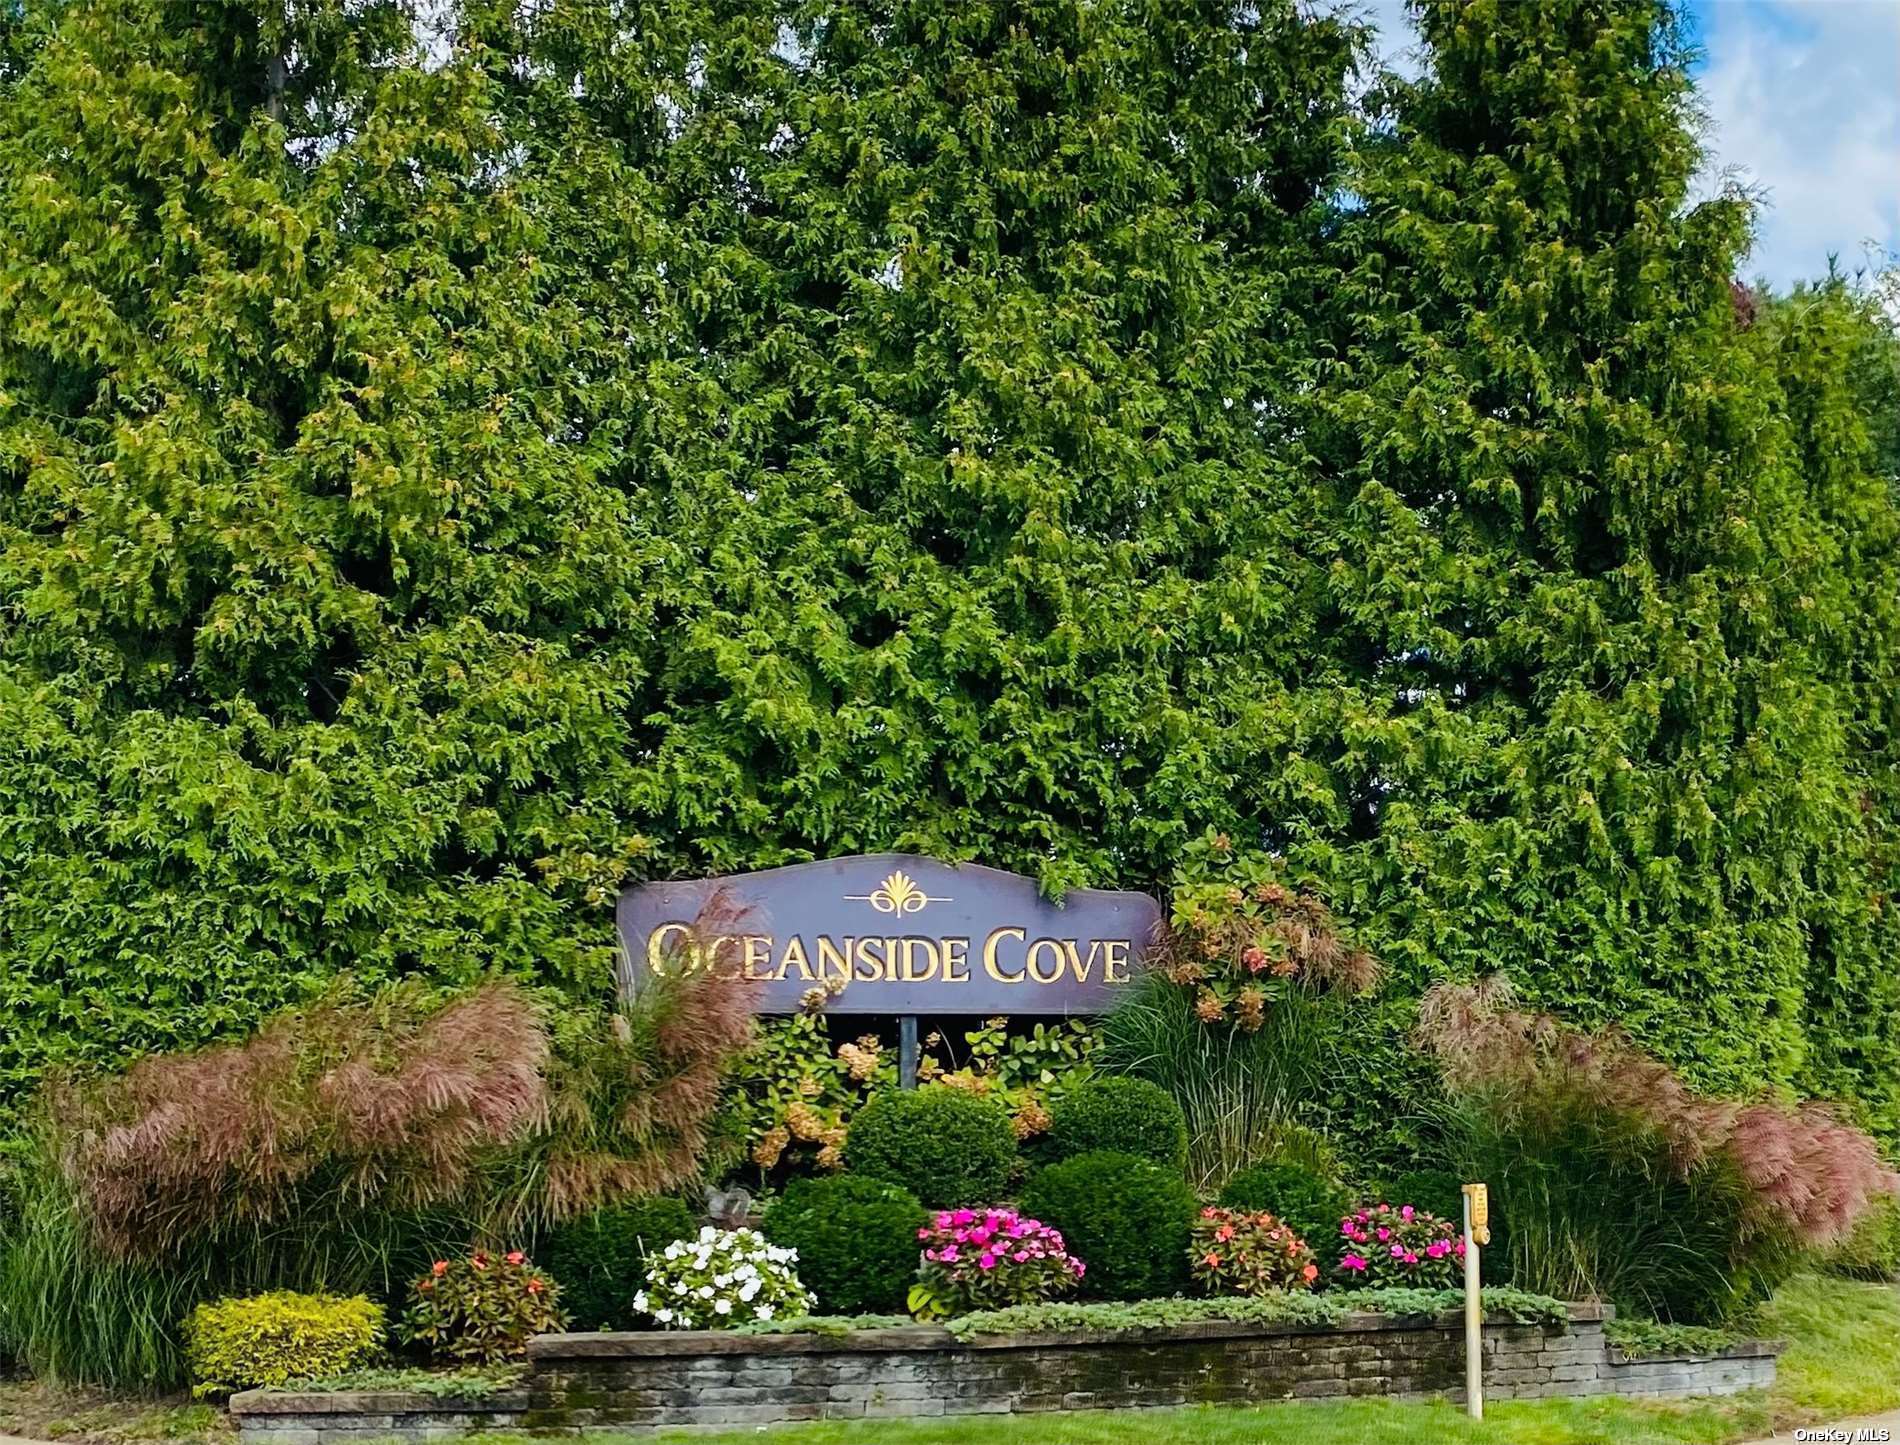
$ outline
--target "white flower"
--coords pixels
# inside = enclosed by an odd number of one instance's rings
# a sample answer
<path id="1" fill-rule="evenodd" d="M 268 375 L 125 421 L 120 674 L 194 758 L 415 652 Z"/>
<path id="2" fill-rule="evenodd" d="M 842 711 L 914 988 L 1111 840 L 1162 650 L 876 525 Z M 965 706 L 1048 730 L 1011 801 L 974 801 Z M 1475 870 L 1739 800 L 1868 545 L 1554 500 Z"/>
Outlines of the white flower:
<path id="1" fill-rule="evenodd" d="M 698 1297 L 702 1299 L 709 1299 L 713 1298 L 715 1292 L 711 1286 L 707 1285 L 701 1285 L 697 1291 Z"/>
<path id="2" fill-rule="evenodd" d="M 645 1289 L 636 1293 L 632 1302 L 634 1310 L 645 1313 L 648 1309 L 648 1297 Z"/>
<path id="3" fill-rule="evenodd" d="M 733 1280 L 733 1275 L 726 1273 L 720 1273 L 715 1275 L 712 1282 L 715 1287 L 723 1289 L 730 1285 Z"/>
<path id="4" fill-rule="evenodd" d="M 663 1252 L 665 1259 L 678 1259 L 684 1252 L 685 1247 L 679 1240 L 669 1244 Z"/>
<path id="5" fill-rule="evenodd" d="M 756 1317 L 761 1320 L 770 1320 L 774 1314 L 774 1308 L 769 1304 L 761 1304 L 756 1311 Z"/>
<path id="6" fill-rule="evenodd" d="M 721 1298 L 715 1301 L 713 1308 L 716 1314 L 723 1316 L 731 1313 L 732 1305 L 729 1300 Z"/>
<path id="7" fill-rule="evenodd" d="M 757 1280 L 748 1280 L 740 1288 L 738 1293 L 740 1301 L 749 1304 L 758 1293 L 761 1286 Z"/>
<path id="8" fill-rule="evenodd" d="M 716 1229 L 711 1226 L 704 1226 L 700 1231 L 698 1237 L 702 1243 L 707 1243 L 713 1241 L 717 1235 Z"/>
<path id="9" fill-rule="evenodd" d="M 655 1318 L 660 1322 L 664 1324 L 669 1322 L 673 1319 L 674 1315 L 672 1310 L 667 1308 L 661 1308 L 654 1312 Z"/>

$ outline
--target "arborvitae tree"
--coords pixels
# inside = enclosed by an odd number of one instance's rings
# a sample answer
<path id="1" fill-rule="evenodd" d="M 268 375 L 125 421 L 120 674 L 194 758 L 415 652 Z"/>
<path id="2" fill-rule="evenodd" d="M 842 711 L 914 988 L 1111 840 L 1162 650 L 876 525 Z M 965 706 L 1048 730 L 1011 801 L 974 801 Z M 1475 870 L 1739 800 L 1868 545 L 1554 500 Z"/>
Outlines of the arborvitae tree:
<path id="1" fill-rule="evenodd" d="M 600 980 L 616 882 L 896 846 L 1036 871 L 1051 884 L 1156 884 L 1206 821 L 1261 812 L 1294 719 L 1287 692 L 1316 646 L 1300 537 L 1305 485 L 1290 399 L 1311 383 L 1306 334 L 1331 289 L 1316 270 L 1337 203 L 1353 31 L 1295 6 L 1052 3 L 640 6 L 468 4 L 429 31 L 437 6 L 83 0 L 44 7 L 32 62 L 0 116 L 0 998 L 0 1087 L 26 1085 L 50 1056 L 100 1057 L 237 1029 L 336 970 L 458 978 L 495 967 L 582 987 Z"/>
<path id="2" fill-rule="evenodd" d="M 629 711 L 636 671 L 614 639 L 654 629 L 627 492 L 571 422 L 577 309 L 537 261 L 549 238 L 512 163 L 497 83 L 478 55 L 434 55 L 408 6 L 317 0 L 292 6 L 87 0 L 38 13 L 30 67 L 0 105 L 0 920 L 0 1091 L 32 1084 L 49 1058 L 99 1058 L 236 1031 L 339 970 L 463 979 L 497 967 L 583 987 L 603 984 L 611 887 L 637 850 Z"/>
<path id="3" fill-rule="evenodd" d="M 1293 858 L 1406 978 L 1504 969 L 1534 1001 L 1588 1021 L 1617 1020 L 1706 1085 L 1737 1089 L 1824 1079 L 1891 1128 L 1900 1056 L 1871 913 L 1851 660 L 1886 653 L 1861 632 L 1893 628 L 1853 595 L 1863 554 L 1885 559 L 1893 499 L 1857 454 L 1829 450 L 1791 410 L 1819 406 L 1833 428 L 1852 427 L 1838 352 L 1804 351 L 1810 404 L 1781 394 L 1730 288 L 1749 219 L 1740 198 L 1686 204 L 1696 154 L 1687 52 L 1670 6 L 1650 0 L 1432 0 L 1415 8 L 1428 65 L 1420 81 L 1385 85 L 1353 185 L 1364 206 L 1341 233 L 1352 264 L 1339 357 L 1315 406 L 1314 446 L 1329 468 L 1339 557 L 1329 576 L 1345 723 L 1318 761 L 1328 787 L 1275 819 Z"/>
<path id="4" fill-rule="evenodd" d="M 1816 861 L 1803 1023 L 1812 1043 L 1795 1083 L 1804 1093 L 1861 1099 L 1890 1130 L 1896 1124 L 1895 1082 L 1900 1066 L 1900 926 L 1894 896 L 1900 827 L 1900 509 L 1900 329 L 1876 297 L 1834 275 L 1816 287 L 1798 286 L 1785 298 L 1755 292 L 1750 338 L 1778 389 L 1776 411 L 1785 419 L 1803 489 L 1802 519 L 1809 550 L 1787 563 L 1804 617 L 1814 621 L 1803 633 L 1824 695 L 1841 716 L 1841 762 L 1860 817 L 1856 828 Z"/>
<path id="5" fill-rule="evenodd" d="M 1543 1006 L 1627 1024 L 1700 1082 L 1851 1089 L 1886 1123 L 1895 1078 L 1878 834 L 1891 814 L 1885 761 L 1889 618 L 1863 595 L 1884 576 L 1891 501 L 1855 451 L 1851 365 L 1824 327 L 1741 323 L 1728 286 L 1747 226 L 1739 201 L 1688 208 L 1691 91 L 1670 12 L 1648 0 L 1444 0 L 1422 10 L 1425 78 L 1381 88 L 1353 150 L 1353 27 L 1289 0 L 1242 7 L 1156 0 L 728 0 L 677 6 L 515 0 L 38 0 L 0 39 L 0 1011 L 0 1094 L 27 1086 L 46 1064 L 236 1032 L 339 971 L 461 980 L 492 968 L 577 989 L 604 987 L 619 883 L 892 847 L 1021 868 L 1054 885 L 1158 886 L 1205 828 L 1277 848 L 1394 966 L 1393 1023 L 1424 979 L 1508 967 Z"/>

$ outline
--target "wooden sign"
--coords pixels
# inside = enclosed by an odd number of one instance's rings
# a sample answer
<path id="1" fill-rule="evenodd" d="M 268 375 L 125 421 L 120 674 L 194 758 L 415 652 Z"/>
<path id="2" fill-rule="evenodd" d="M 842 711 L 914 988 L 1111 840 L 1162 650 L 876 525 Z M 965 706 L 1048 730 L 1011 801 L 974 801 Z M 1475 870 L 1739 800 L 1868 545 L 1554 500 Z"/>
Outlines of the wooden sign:
<path id="1" fill-rule="evenodd" d="M 911 1015 L 953 1013 L 1029 1015 L 1097 1014 L 1106 1010 L 1156 936 L 1163 920 L 1156 900 L 1136 891 L 1074 890 L 1059 901 L 1047 900 L 1029 878 L 974 864 L 953 865 L 914 855 L 881 854 L 814 862 L 730 877 L 637 885 L 623 892 L 618 903 L 623 987 L 636 991 L 644 979 L 672 968 L 715 970 L 758 986 L 761 1013 L 788 1013 L 820 1003 L 829 1012 Z"/>

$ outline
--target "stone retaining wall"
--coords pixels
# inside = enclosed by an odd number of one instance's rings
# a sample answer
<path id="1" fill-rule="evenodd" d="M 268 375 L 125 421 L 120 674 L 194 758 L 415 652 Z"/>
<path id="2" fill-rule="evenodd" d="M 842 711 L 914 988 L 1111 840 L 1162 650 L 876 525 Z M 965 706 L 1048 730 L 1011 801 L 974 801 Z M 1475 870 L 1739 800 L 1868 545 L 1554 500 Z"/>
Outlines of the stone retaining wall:
<path id="1" fill-rule="evenodd" d="M 367 1391 L 298 1393 L 256 1390 L 232 1396 L 230 1410 L 240 1427 L 242 1441 L 271 1445 L 357 1445 L 371 1441 L 428 1441 L 454 1438 L 475 1430 L 519 1427 L 530 1403 L 526 1390 L 505 1391 L 478 1401 L 460 1401 L 409 1391 Z"/>
<path id="2" fill-rule="evenodd" d="M 533 1339 L 525 1392 L 467 1406 L 413 1395 L 312 1396 L 253 1392 L 231 1402 L 246 1445 L 346 1445 L 373 1437 L 421 1440 L 478 1427 L 512 1426 L 566 1432 L 596 1428 L 753 1426 L 814 1419 L 897 1418 L 1359 1397 L 1463 1399 L 1462 1316 L 1406 1318 L 1356 1313 L 1332 1327 L 1201 1323 L 1154 1331 L 1057 1333 L 957 1340 L 942 1328 L 922 1326 L 839 1335 L 743 1336 L 718 1332 L 559 1334 Z M 1779 1344 L 1752 1341 L 1715 1356 L 1621 1357 L 1603 1338 L 1608 1307 L 1576 1305 L 1568 1327 L 1492 1324 L 1484 1327 L 1485 1389 L 1490 1399 L 1590 1395 L 1665 1396 L 1727 1394 L 1772 1383 Z"/>

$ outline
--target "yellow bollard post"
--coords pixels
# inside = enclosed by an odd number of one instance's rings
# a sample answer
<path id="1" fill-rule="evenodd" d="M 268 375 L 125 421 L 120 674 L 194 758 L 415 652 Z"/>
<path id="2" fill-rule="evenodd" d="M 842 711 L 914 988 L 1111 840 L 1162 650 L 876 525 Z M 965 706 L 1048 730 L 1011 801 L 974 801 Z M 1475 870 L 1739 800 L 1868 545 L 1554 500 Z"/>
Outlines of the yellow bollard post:
<path id="1" fill-rule="evenodd" d="M 1482 1358 L 1481 1247 L 1489 1244 L 1487 1186 L 1481 1182 L 1462 1185 L 1463 1207 L 1467 1414 L 1474 1419 L 1483 1419 L 1482 1386 Z"/>

